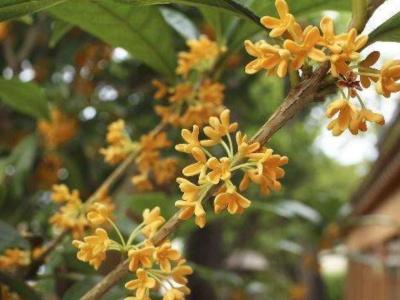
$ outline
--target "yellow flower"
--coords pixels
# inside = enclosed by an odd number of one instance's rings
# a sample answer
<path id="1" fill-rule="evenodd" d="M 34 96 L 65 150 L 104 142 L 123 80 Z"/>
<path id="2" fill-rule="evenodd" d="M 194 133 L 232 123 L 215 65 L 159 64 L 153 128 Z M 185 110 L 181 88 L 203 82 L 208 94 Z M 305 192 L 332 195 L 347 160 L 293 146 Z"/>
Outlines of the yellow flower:
<path id="1" fill-rule="evenodd" d="M 100 227 L 95 230 L 95 235 L 92 235 L 84 237 L 83 241 L 75 240 L 71 243 L 79 250 L 77 254 L 77 258 L 82 261 L 87 262 L 91 265 L 97 270 L 106 257 L 106 252 L 111 242 L 106 231 Z"/>
<path id="2" fill-rule="evenodd" d="M 158 80 L 154 80 L 153 79 L 152 84 L 157 90 L 157 91 L 154 96 L 154 98 L 158 100 L 164 98 L 168 93 L 168 89 L 167 85 L 162 82 Z"/>
<path id="3" fill-rule="evenodd" d="M 238 188 L 242 191 L 247 190 L 250 180 L 260 186 L 261 193 L 265 195 L 269 194 L 271 190 L 278 191 L 281 189 L 281 185 L 278 179 L 282 178 L 286 172 L 280 167 L 288 163 L 288 158 L 277 154 L 273 154 L 273 150 L 264 148 L 260 152 L 249 154 L 249 160 L 257 163 L 257 168 L 246 171 L 244 176 Z"/>
<path id="4" fill-rule="evenodd" d="M 172 269 L 171 274 L 172 277 L 175 282 L 182 285 L 186 285 L 188 282 L 187 276 L 192 274 L 193 272 L 192 268 L 190 266 L 186 265 L 186 261 L 183 259 L 179 261 L 177 266 L 176 266 Z"/>
<path id="5" fill-rule="evenodd" d="M 215 117 L 210 117 L 209 122 L 210 126 L 206 126 L 203 130 L 205 134 L 209 139 L 201 141 L 201 145 L 208 147 L 218 144 L 224 136 L 228 135 L 228 134 L 237 130 L 238 124 L 236 123 L 230 123 L 230 110 L 226 109 L 220 113 L 219 118 Z"/>
<path id="6" fill-rule="evenodd" d="M 307 57 L 313 60 L 318 62 L 322 62 L 326 60 L 326 56 L 323 51 L 316 48 L 315 47 L 317 43 L 320 39 L 320 33 L 317 27 L 308 27 L 304 32 L 304 39 L 301 43 L 297 43 L 291 40 L 286 40 L 284 43 L 284 48 L 288 50 L 294 57 L 291 64 L 292 68 L 296 70 L 302 67 L 303 63 Z"/>
<path id="7" fill-rule="evenodd" d="M 156 171 L 154 174 L 155 180 L 158 185 L 164 185 L 169 183 L 173 181 L 172 180 L 176 178 L 177 168 L 177 160 L 174 158 L 166 158 L 156 161 L 156 162 L 154 167 Z"/>
<path id="8" fill-rule="evenodd" d="M 177 85 L 174 89 L 172 94 L 169 98 L 170 102 L 173 103 L 178 103 L 183 102 L 183 101 L 192 99 L 194 96 L 194 92 L 192 84 L 188 83 L 189 82 L 185 82 Z"/>
<path id="9" fill-rule="evenodd" d="M 113 209 L 114 209 L 114 206 L 111 201 L 109 202 L 103 202 L 105 203 L 99 202 L 93 203 L 88 209 L 87 218 L 92 225 L 98 226 L 106 222 L 107 219 L 111 218 Z"/>
<path id="10" fill-rule="evenodd" d="M 207 161 L 207 167 L 211 169 L 212 171 L 207 174 L 207 180 L 213 184 L 217 184 L 222 180 L 227 180 L 231 178 L 231 160 L 226 157 L 222 157 L 219 161 L 217 158 L 213 157 Z"/>
<path id="11" fill-rule="evenodd" d="M 252 62 L 248 63 L 245 68 L 245 72 L 248 74 L 253 74 L 263 69 L 268 70 L 268 75 L 276 75 L 282 78 L 286 76 L 288 68 L 290 57 L 290 53 L 287 49 L 283 49 L 278 46 L 274 46 L 270 45 L 263 40 L 259 41 L 254 44 L 251 41 L 247 40 L 245 42 L 245 48 L 248 53 L 255 58 Z"/>
<path id="12" fill-rule="evenodd" d="M 149 243 L 142 247 L 143 248 L 129 250 L 128 254 L 130 261 L 129 266 L 129 270 L 133 272 L 135 271 L 141 266 L 144 268 L 151 268 L 153 264 L 153 255 L 155 250 L 154 246 Z"/>
<path id="13" fill-rule="evenodd" d="M 181 135 L 184 140 L 187 144 L 179 144 L 175 146 L 175 149 L 180 152 L 189 153 L 193 152 L 192 151 L 194 147 L 200 147 L 199 136 L 199 128 L 197 125 L 193 125 L 193 129 L 191 133 L 188 129 L 184 129 L 181 131 Z"/>
<path id="14" fill-rule="evenodd" d="M 53 149 L 58 147 L 66 143 L 72 139 L 76 134 L 78 128 L 76 120 L 73 119 L 63 114 L 60 110 L 56 109 L 51 109 L 50 121 L 38 121 L 38 130 L 43 138 L 45 144 L 48 148 Z"/>
<path id="15" fill-rule="evenodd" d="M 106 139 L 109 145 L 107 148 L 100 149 L 100 153 L 105 156 L 105 161 L 111 164 L 115 164 L 123 160 L 127 157 L 129 153 L 135 149 L 135 145 L 132 142 L 127 132 L 126 133 L 125 125 L 124 121 L 120 119 L 112 123 L 108 126 L 108 130 L 107 134 Z"/>
<path id="16" fill-rule="evenodd" d="M 366 121 L 374 122 L 375 123 L 380 125 L 384 125 L 385 121 L 383 116 L 381 114 L 375 113 L 368 109 L 364 108 L 359 111 L 356 114 L 355 118 L 351 120 L 349 127 L 349 131 L 350 130 L 352 134 L 358 134 L 359 131 L 366 131 L 367 129 Z"/>
<path id="17" fill-rule="evenodd" d="M 20 267 L 28 265 L 30 262 L 30 257 L 29 252 L 15 248 L 13 248 L 5 250 L 4 254 L 0 256 L 0 270 L 8 272 Z"/>
<path id="18" fill-rule="evenodd" d="M 74 238 L 79 238 L 84 234 L 85 229 L 88 225 L 88 222 L 85 216 L 84 211 L 84 207 L 80 201 L 75 201 L 73 202 L 69 202 L 65 205 L 60 208 L 49 220 L 50 224 L 52 224 L 56 229 L 61 231 L 64 230 L 71 230 L 72 234 Z"/>
<path id="19" fill-rule="evenodd" d="M 148 238 L 152 237 L 153 235 L 158 229 L 165 221 L 165 220 L 160 214 L 160 207 L 156 207 L 151 210 L 149 209 L 145 209 L 143 213 L 143 224 L 146 225 L 142 228 L 141 232 Z"/>
<path id="20" fill-rule="evenodd" d="M 136 298 L 141 299 L 145 299 L 148 289 L 154 288 L 156 286 L 156 282 L 154 278 L 152 278 L 148 277 L 148 275 L 146 271 L 140 268 L 136 272 L 137 279 L 133 280 L 130 281 L 125 284 L 125 288 L 129 290 L 136 290 Z"/>
<path id="21" fill-rule="evenodd" d="M 180 189 L 183 194 L 182 199 L 175 202 L 175 206 L 182 209 L 179 215 L 180 219 L 186 220 L 190 218 L 194 213 L 196 217 L 195 221 L 198 226 L 204 227 L 206 221 L 205 216 L 205 211 L 201 204 L 200 194 L 202 190 L 202 186 L 198 186 L 183 178 L 178 178 L 177 180 Z"/>
<path id="22" fill-rule="evenodd" d="M 378 60 L 381 54 L 377 51 L 373 51 L 361 62 L 359 63 L 360 81 L 362 85 L 364 88 L 368 88 L 370 85 L 372 80 L 374 82 L 378 81 L 378 77 L 363 74 L 363 72 L 369 73 L 378 71 L 370 67 L 375 64 Z"/>
<path id="23" fill-rule="evenodd" d="M 195 217 L 195 224 L 202 228 L 205 226 L 206 222 L 206 214 L 201 202 L 201 199 L 199 199 L 195 201 L 185 200 L 179 200 L 175 202 L 175 206 L 182 209 L 179 216 L 180 219 L 185 220 L 189 219 L 194 213 Z"/>
<path id="24" fill-rule="evenodd" d="M 289 9 L 286 1 L 282 0 L 275 0 L 275 6 L 277 10 L 279 18 L 274 18 L 269 16 L 265 16 L 261 18 L 261 24 L 267 28 L 273 30 L 269 33 L 270 37 L 275 38 L 281 36 L 294 25 L 295 21 L 294 16 L 289 13 Z"/>
<path id="25" fill-rule="evenodd" d="M 213 67 L 219 55 L 222 51 L 216 43 L 210 40 L 203 34 L 198 40 L 193 39 L 187 41 L 187 45 L 190 49 L 189 52 L 180 52 L 178 56 L 178 65 L 176 71 L 177 75 L 182 75 L 183 77 L 187 77 L 191 70 L 196 70 L 202 72 L 209 70 Z"/>
<path id="26" fill-rule="evenodd" d="M 146 191 L 150 191 L 154 189 L 154 187 L 152 183 L 149 178 L 148 173 L 142 173 L 132 177 L 132 183 L 138 191 L 144 192 Z"/>
<path id="27" fill-rule="evenodd" d="M 182 198 L 183 200 L 193 202 L 191 201 L 196 201 L 196 200 L 198 197 L 201 189 L 202 188 L 196 185 L 184 178 L 177 178 L 177 182 L 179 183 L 179 187 L 182 193 L 183 193 Z"/>
<path id="28" fill-rule="evenodd" d="M 203 177 L 207 167 L 206 165 L 207 161 L 206 155 L 204 153 L 199 147 L 194 147 L 191 151 L 191 153 L 196 162 L 192 164 L 185 167 L 182 171 L 182 173 L 186 176 L 193 176 L 199 174 L 201 179 Z"/>
<path id="29" fill-rule="evenodd" d="M 170 261 L 176 261 L 180 259 L 181 257 L 179 252 L 171 247 L 171 242 L 167 241 L 160 246 L 156 248 L 155 254 L 155 258 L 160 266 L 161 270 L 165 272 L 171 272 L 171 265 Z"/>
<path id="30" fill-rule="evenodd" d="M 329 49 L 333 52 L 335 53 L 339 53 L 342 49 L 340 44 L 339 43 L 342 37 L 335 34 L 334 25 L 333 19 L 327 16 L 325 16 L 321 19 L 320 23 L 320 27 L 322 32 L 322 36 L 318 44 L 323 46 Z"/>
<path id="31" fill-rule="evenodd" d="M 256 152 L 260 147 L 260 143 L 256 142 L 250 143 L 248 140 L 247 135 L 243 135 L 239 130 L 236 134 L 236 141 L 238 149 L 237 153 L 239 157 L 247 157 L 252 153 Z"/>
<path id="32" fill-rule="evenodd" d="M 341 48 L 339 52 L 333 52 L 330 57 L 331 65 L 331 73 L 335 78 L 340 74 L 344 75 L 350 70 L 347 64 L 347 62 L 353 61 L 359 59 L 360 55 L 358 51 L 364 47 L 368 40 L 368 36 L 358 36 L 356 29 L 352 28 L 349 32 L 341 36 L 339 41 Z"/>
<path id="33" fill-rule="evenodd" d="M 380 74 L 379 79 L 376 86 L 377 92 L 385 97 L 389 97 L 391 93 L 400 92 L 400 60 L 391 60 L 386 62 L 385 62 L 381 70 Z"/>
<path id="34" fill-rule="evenodd" d="M 230 214 L 239 214 L 243 212 L 245 208 L 248 208 L 252 202 L 240 194 L 233 190 L 232 191 L 228 190 L 229 191 L 218 193 L 214 201 L 214 209 L 216 213 L 219 213 L 225 209 L 227 209 Z"/>
<path id="35" fill-rule="evenodd" d="M 51 196 L 52 201 L 56 203 L 71 202 L 80 202 L 81 200 L 79 195 L 79 191 L 75 190 L 74 189 L 71 193 L 68 188 L 65 184 L 61 184 L 59 185 L 53 185 L 52 190 L 53 190 Z"/>
<path id="36" fill-rule="evenodd" d="M 332 131 L 333 136 L 337 136 L 343 133 L 350 126 L 350 122 L 355 118 L 355 110 L 353 106 L 345 99 L 340 99 L 331 103 L 327 108 L 326 115 L 329 118 L 331 118 L 338 113 L 338 117 L 330 122 L 327 128 Z"/>
<path id="37" fill-rule="evenodd" d="M 163 300 L 184 300 L 185 298 L 185 294 L 181 291 L 177 289 L 169 289 L 166 293 L 163 298 Z"/>
<path id="38" fill-rule="evenodd" d="M 202 81 L 198 91 L 198 97 L 200 102 L 205 103 L 210 103 L 214 105 L 218 105 L 222 104 L 224 97 L 224 92 L 225 86 L 222 84 L 218 82 L 214 82 L 209 79 L 207 79 Z"/>

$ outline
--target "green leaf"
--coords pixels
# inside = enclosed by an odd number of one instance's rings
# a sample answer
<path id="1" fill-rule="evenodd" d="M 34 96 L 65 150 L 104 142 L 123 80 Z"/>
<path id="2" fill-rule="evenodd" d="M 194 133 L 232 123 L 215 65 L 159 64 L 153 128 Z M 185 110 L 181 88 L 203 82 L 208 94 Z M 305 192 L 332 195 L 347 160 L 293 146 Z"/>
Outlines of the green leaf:
<path id="1" fill-rule="evenodd" d="M 75 25 L 114 46 L 123 48 L 130 52 L 135 58 L 142 61 L 154 69 L 167 76 L 173 76 L 175 69 L 175 64 L 176 58 L 172 42 L 171 31 L 159 11 L 157 7 L 143 7 L 139 8 L 135 6 L 109 1 L 70 0 L 70 1 L 52 8 L 50 12 L 58 18 Z"/>
<path id="2" fill-rule="evenodd" d="M 6 20 L 23 16 L 23 15 L 43 10 L 48 8 L 66 1 L 67 0 L 2 0 L 0 3 L 0 21 Z"/>
<path id="3" fill-rule="evenodd" d="M 25 249 L 29 248 L 29 245 L 27 241 L 21 238 L 17 230 L 13 227 L 7 223 L 0 221 L 0 253 L 3 253 L 6 249 L 14 247 L 24 248 Z"/>
<path id="4" fill-rule="evenodd" d="M 207 23 L 211 25 L 214 28 L 217 39 L 221 45 L 225 45 L 229 35 L 229 30 L 234 22 L 234 18 L 230 14 L 210 8 L 206 7 L 200 9 Z"/>
<path id="5" fill-rule="evenodd" d="M 40 296 L 38 295 L 34 289 L 33 289 L 22 280 L 17 278 L 14 276 L 12 277 L 7 274 L 0 272 L 0 282 L 3 283 L 10 288 L 11 291 L 17 293 L 22 299 L 37 300 L 41 300 Z"/>
<path id="6" fill-rule="evenodd" d="M 164 7 L 163 6 L 160 10 L 166 22 L 177 32 L 185 39 L 196 39 L 199 35 L 199 33 L 196 27 L 192 22 L 192 21 L 185 16 L 185 15 L 180 12 L 176 10 Z"/>
<path id="7" fill-rule="evenodd" d="M 52 34 L 49 42 L 49 46 L 52 48 L 55 47 L 60 40 L 74 27 L 74 25 L 69 23 L 62 20 L 55 19 L 54 24 L 53 22 Z"/>
<path id="8" fill-rule="evenodd" d="M 26 179 L 33 167 L 34 162 L 38 146 L 38 142 L 37 135 L 33 134 L 24 138 L 14 149 L 10 157 L 10 163 L 14 165 L 15 171 L 12 182 L 15 196 L 19 199 L 22 195 L 26 183 Z"/>
<path id="9" fill-rule="evenodd" d="M 22 82 L 16 79 L 6 80 L 0 77 L 0 98 L 3 102 L 17 111 L 26 114 L 30 115 L 37 118 L 48 118 L 49 114 L 47 100 L 42 89 L 34 83 Z"/>
<path id="10" fill-rule="evenodd" d="M 144 5 L 167 4 L 174 3 L 194 6 L 203 7 L 211 7 L 233 13 L 237 15 L 253 22 L 259 25 L 259 17 L 252 12 L 252 11 L 238 3 L 237 1 L 229 0 L 115 0 L 120 2 L 133 4 L 136 5 Z"/>
<path id="11" fill-rule="evenodd" d="M 399 12 L 385 22 L 369 34 L 369 40 L 368 44 L 371 44 L 377 41 L 398 42 L 400 42 L 400 12 Z"/>

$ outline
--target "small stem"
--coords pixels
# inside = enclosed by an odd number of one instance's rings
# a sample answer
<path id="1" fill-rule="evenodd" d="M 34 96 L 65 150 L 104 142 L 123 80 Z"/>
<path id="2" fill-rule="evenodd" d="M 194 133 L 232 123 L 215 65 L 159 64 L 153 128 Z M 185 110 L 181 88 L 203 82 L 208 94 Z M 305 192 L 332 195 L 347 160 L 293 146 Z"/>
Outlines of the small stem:
<path id="1" fill-rule="evenodd" d="M 126 244 L 124 239 L 120 231 L 114 222 L 109 218 L 107 218 L 107 220 L 112 226 L 118 235 L 120 239 L 124 250 L 126 250 Z"/>
<path id="2" fill-rule="evenodd" d="M 144 224 L 142 223 L 134 229 L 130 235 L 127 242 L 127 247 L 129 247 L 134 239 L 136 237 L 140 230 L 141 229 L 144 227 Z"/>
<path id="3" fill-rule="evenodd" d="M 201 147 L 201 148 L 206 155 L 211 158 L 212 157 L 214 156 L 204 147 Z"/>
<path id="4" fill-rule="evenodd" d="M 228 139 L 229 145 L 229 147 L 231 151 L 232 157 L 234 152 L 232 139 L 229 132 L 227 135 Z"/>
<path id="5" fill-rule="evenodd" d="M 232 155 L 228 146 L 225 141 L 224 141 L 221 139 L 220 143 L 224 148 L 229 158 L 230 157 L 231 159 Z"/>
<path id="6" fill-rule="evenodd" d="M 361 98 L 358 94 L 357 92 L 356 96 L 362 108 L 365 109 L 366 108 L 364 103 Z"/>

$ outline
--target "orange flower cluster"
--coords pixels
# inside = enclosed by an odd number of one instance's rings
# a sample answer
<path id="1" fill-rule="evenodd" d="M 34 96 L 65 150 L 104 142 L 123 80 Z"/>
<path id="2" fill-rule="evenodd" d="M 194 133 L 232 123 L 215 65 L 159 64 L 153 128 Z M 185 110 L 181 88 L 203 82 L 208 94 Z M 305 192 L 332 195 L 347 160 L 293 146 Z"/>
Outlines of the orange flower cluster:
<path id="1" fill-rule="evenodd" d="M 284 176 L 284 170 L 280 167 L 288 162 L 287 157 L 274 154 L 272 149 L 263 148 L 259 143 L 249 141 L 247 137 L 237 130 L 239 124 L 230 122 L 230 111 L 226 109 L 217 117 L 210 117 L 208 126 L 203 129 L 206 139 L 199 140 L 200 128 L 194 124 L 192 132 L 186 129 L 182 129 L 182 137 L 186 143 L 177 145 L 175 150 L 190 154 L 196 161 L 183 169 L 183 175 L 188 177 L 197 176 L 197 185 L 185 178 L 178 178 L 179 188 L 183 194 L 181 200 L 176 201 L 176 206 L 181 208 L 180 219 L 188 219 L 195 214 L 195 223 L 200 227 L 204 227 L 206 223 L 206 213 L 202 205 L 203 201 L 212 187 L 221 184 L 215 195 L 214 209 L 217 214 L 226 209 L 230 214 L 240 214 L 252 203 L 240 193 L 246 190 L 251 182 L 259 185 L 262 194 L 266 195 L 272 191 L 280 191 L 281 185 L 278 180 Z M 239 170 L 243 171 L 243 176 L 238 188 L 232 181 L 234 172 Z M 213 148 L 218 145 L 224 150 L 225 155 L 219 158 L 215 157 L 209 148 Z M 236 132 L 236 148 L 234 148 L 231 134 Z"/>
<path id="2" fill-rule="evenodd" d="M 85 215 L 86 213 L 93 214 L 99 214 L 104 215 L 104 218 L 110 218 L 113 210 L 114 210 L 114 206 L 110 198 L 105 195 L 101 195 L 94 203 L 85 204 L 82 201 L 77 190 L 70 191 L 66 185 L 54 185 L 51 199 L 54 202 L 62 205 L 59 209 L 49 220 L 56 230 L 61 231 L 66 230 L 70 230 L 74 238 L 80 238 L 84 233 L 85 229 L 90 225 Z"/>
<path id="3" fill-rule="evenodd" d="M 319 63 L 329 60 L 331 64 L 331 74 L 336 77 L 340 74 L 344 74 L 350 70 L 348 63 L 355 61 L 360 57 L 359 52 L 365 45 L 368 39 L 368 36 L 358 36 L 355 28 L 349 30 L 349 32 L 338 35 L 335 34 L 333 20 L 328 17 L 324 17 L 320 23 L 320 28 L 311 25 L 303 29 L 290 12 L 287 4 L 285 0 L 276 0 L 275 4 L 279 17 L 277 18 L 266 16 L 261 19 L 261 24 L 271 30 L 269 34 L 271 38 L 284 38 L 283 46 L 269 44 L 262 39 L 254 44 L 250 41 L 245 41 L 245 46 L 248 53 L 256 58 L 246 66 L 246 73 L 253 74 L 263 69 L 268 70 L 268 75 L 276 75 L 280 77 L 285 77 L 289 69 L 294 70 L 298 70 L 310 60 Z"/>
<path id="4" fill-rule="evenodd" d="M 137 144 L 132 141 L 127 131 L 126 130 L 125 123 L 121 118 L 108 126 L 108 130 L 106 138 L 109 145 L 107 148 L 100 149 L 100 153 L 103 155 L 106 162 L 113 165 L 118 163 L 125 159 L 129 154 L 137 149 Z"/>
<path id="5" fill-rule="evenodd" d="M 64 114 L 58 109 L 55 108 L 51 110 L 51 117 L 50 121 L 42 120 L 38 122 L 38 130 L 43 139 L 45 146 L 50 149 L 55 149 L 71 140 L 76 134 L 78 127 L 76 120 L 69 117 Z"/>
<path id="6" fill-rule="evenodd" d="M 30 252 L 15 248 L 11 248 L 6 250 L 5 250 L 4 254 L 0 256 L 0 270 L 3 272 L 11 272 L 16 269 L 20 267 L 27 266 L 30 262 Z"/>
<path id="7" fill-rule="evenodd" d="M 143 299 L 150 299 L 150 290 L 155 288 L 159 289 L 163 287 L 166 291 L 163 298 L 164 300 L 181 299 L 183 300 L 190 291 L 186 286 L 188 281 L 186 277 L 193 272 L 181 255 L 177 250 L 172 247 L 171 242 L 167 240 L 158 246 L 153 245 L 149 239 L 165 221 L 160 214 L 160 209 L 157 207 L 150 210 L 146 209 L 143 214 L 143 223 L 137 228 L 141 229 L 141 233 L 148 239 L 136 245 L 132 245 L 128 253 L 130 261 L 129 270 L 136 274 L 136 279 L 127 282 L 125 286 L 127 289 L 135 291 L 135 297 L 128 297 L 124 300 Z M 179 284 L 180 288 L 174 288 L 174 284 Z"/>
<path id="8" fill-rule="evenodd" d="M 379 52 L 372 52 L 365 59 L 360 61 L 360 52 L 367 44 L 368 36 L 361 36 L 357 34 L 357 30 L 353 28 L 344 33 L 336 34 L 333 20 L 326 16 L 321 19 L 319 28 L 311 25 L 303 30 L 292 14 L 290 14 L 288 6 L 285 0 L 276 0 L 275 4 L 279 17 L 277 18 L 266 16 L 261 19 L 261 23 L 267 28 L 271 30 L 269 34 L 271 38 L 284 38 L 283 46 L 268 44 L 264 39 L 257 42 L 245 41 L 246 50 L 255 59 L 246 66 L 246 72 L 251 75 L 263 69 L 268 70 L 268 75 L 275 75 L 282 77 L 287 75 L 288 70 L 298 70 L 305 65 L 310 65 L 311 62 L 318 63 L 330 61 L 330 74 L 337 79 L 337 84 L 340 89 L 348 89 L 347 96 L 341 91 L 343 98 L 330 104 L 326 113 L 330 119 L 337 113 L 338 117 L 329 123 L 328 128 L 335 135 L 339 135 L 347 129 L 353 134 L 367 130 L 367 121 L 373 122 L 380 125 L 384 124 L 383 116 L 367 109 L 357 91 L 370 87 L 371 82 L 375 82 L 378 94 L 388 97 L 393 93 L 400 91 L 400 60 L 392 60 L 385 63 L 380 71 L 372 67 L 380 57 Z M 360 103 L 361 109 L 350 103 L 351 98 L 357 98 Z"/>
<path id="9" fill-rule="evenodd" d="M 350 103 L 348 99 L 343 98 L 335 101 L 330 104 L 327 109 L 326 113 L 327 117 L 331 118 L 336 115 L 338 116 L 328 124 L 328 129 L 331 130 L 333 135 L 336 136 L 341 134 L 347 129 L 353 134 L 358 134 L 359 131 L 367 131 L 367 121 L 375 123 L 382 126 L 385 122 L 383 116 L 370 110 L 363 107 L 362 109 L 358 110 L 355 106 Z"/>
<path id="10" fill-rule="evenodd" d="M 35 170 L 33 181 L 36 187 L 40 189 L 46 189 L 50 187 L 58 182 L 58 171 L 62 168 L 63 164 L 61 157 L 54 152 L 52 152 L 44 155 L 39 162 Z"/>
<path id="11" fill-rule="evenodd" d="M 2 41 L 8 36 L 10 29 L 10 23 L 6 22 L 0 22 L 0 41 Z"/>
<path id="12" fill-rule="evenodd" d="M 106 208 L 99 210 L 95 213 L 89 212 L 87 216 L 89 220 L 97 225 L 101 225 L 103 220 L 109 222 L 117 233 L 120 239 L 120 243 L 111 239 L 105 229 L 99 227 L 95 229 L 94 234 L 84 237 L 82 241 L 75 239 L 72 243 L 78 249 L 77 258 L 82 261 L 87 262 L 97 270 L 106 258 L 106 252 L 112 250 L 127 254 L 130 260 L 129 266 L 129 270 L 135 274 L 136 278 L 126 283 L 125 287 L 129 290 L 135 291 L 135 297 L 128 297 L 124 300 L 141 299 L 150 299 L 150 289 L 159 289 L 163 288 L 167 290 L 164 296 L 164 300 L 175 299 L 182 299 L 191 291 L 186 287 L 187 281 L 186 277 L 192 273 L 192 269 L 188 266 L 177 250 L 172 247 L 171 242 L 167 240 L 158 246 L 153 245 L 150 239 L 163 224 L 166 220 L 161 216 L 159 207 L 156 207 L 151 210 L 147 208 L 143 213 L 143 220 L 131 233 L 127 241 L 125 240 L 117 226 L 111 219 L 104 215 L 109 213 Z M 142 235 L 141 242 L 134 243 L 140 233 Z M 180 288 L 173 288 L 174 284 L 179 284 Z"/>
<path id="13" fill-rule="evenodd" d="M 203 72 L 211 70 L 216 62 L 218 57 L 224 50 L 219 47 L 216 43 L 212 41 L 206 36 L 202 35 L 198 40 L 194 39 L 187 41 L 187 45 L 190 50 L 187 52 L 180 52 L 178 58 L 178 65 L 176 71 L 177 75 L 182 75 L 185 79 L 192 70 Z"/>
<path id="14" fill-rule="evenodd" d="M 168 184 L 174 179 L 177 172 L 177 161 L 173 158 L 162 158 L 161 155 L 160 150 L 168 148 L 171 146 L 171 142 L 168 140 L 165 132 L 155 134 L 150 133 L 141 137 L 139 144 L 140 153 L 139 154 L 135 161 L 139 174 L 132 177 L 132 183 L 138 190 L 143 191 L 152 190 L 154 187 L 153 180 L 157 186 L 162 186 Z"/>
<path id="15" fill-rule="evenodd" d="M 176 71 L 178 75 L 182 75 L 182 81 L 171 88 L 165 84 L 157 80 L 153 81 L 153 85 L 157 88 L 154 98 L 158 100 L 164 99 L 168 101 L 168 105 L 155 105 L 155 112 L 161 117 L 163 122 L 176 126 L 187 127 L 196 124 L 201 125 L 207 122 L 208 118 L 221 112 L 223 108 L 222 104 L 224 99 L 224 85 L 208 78 L 206 74 L 208 71 L 212 70 L 218 58 L 222 51 L 216 43 L 210 40 L 206 36 L 201 36 L 199 40 L 188 40 L 189 52 L 181 52 L 179 55 L 178 66 Z M 188 74 L 193 75 L 188 78 Z"/>
<path id="16" fill-rule="evenodd" d="M 7 285 L 0 284 L 0 299 L 5 300 L 21 300 L 21 299 L 18 295 L 18 294 L 11 292 Z"/>

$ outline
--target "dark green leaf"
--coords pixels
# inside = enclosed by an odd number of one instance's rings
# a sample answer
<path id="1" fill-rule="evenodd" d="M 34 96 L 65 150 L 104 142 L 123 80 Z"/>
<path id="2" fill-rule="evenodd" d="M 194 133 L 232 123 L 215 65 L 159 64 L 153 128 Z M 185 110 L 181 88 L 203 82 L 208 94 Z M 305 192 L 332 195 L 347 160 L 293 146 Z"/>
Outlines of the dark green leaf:
<path id="1" fill-rule="evenodd" d="M 49 46 L 52 48 L 55 47 L 56 44 L 75 26 L 65 21 L 64 21 L 56 19 L 53 24 L 52 34 L 49 42 Z"/>
<path id="2" fill-rule="evenodd" d="M 2 254 L 5 249 L 14 247 L 25 248 L 25 249 L 29 247 L 29 246 L 26 240 L 22 239 L 16 229 L 11 226 L 7 223 L 0 221 L 0 254 L 1 252 Z"/>
<path id="3" fill-rule="evenodd" d="M 48 8 L 66 1 L 67 0 L 2 0 L 0 3 L 0 21 L 2 21 L 22 16 L 26 14 L 32 13 L 38 11 L 43 10 Z"/>
<path id="4" fill-rule="evenodd" d="M 151 67 L 165 75 L 172 76 L 174 73 L 176 57 L 173 48 L 170 29 L 156 7 L 143 7 L 139 8 L 131 5 L 107 1 L 70 0 L 70 1 L 52 8 L 50 12 L 58 18 L 70 23 L 76 25 L 108 43 L 114 46 L 122 47 L 128 51 L 136 58 L 142 61 Z"/>
<path id="5" fill-rule="evenodd" d="M 42 89 L 33 83 L 22 82 L 16 79 L 8 80 L 0 78 L 0 99 L 9 106 L 19 112 L 27 114 L 37 118 L 48 118 L 49 114 L 47 100 Z"/>
<path id="6" fill-rule="evenodd" d="M 400 42 L 400 12 L 399 12 L 385 22 L 369 34 L 369 42 L 367 43 L 371 44 L 377 41 L 398 42 Z"/>
<path id="7" fill-rule="evenodd" d="M 163 6 L 160 10 L 166 22 L 185 39 L 194 39 L 198 37 L 199 33 L 196 27 L 185 15 L 180 12 L 176 10 L 164 7 Z"/>
<path id="8" fill-rule="evenodd" d="M 37 293 L 28 285 L 22 280 L 16 278 L 0 272 L 0 281 L 10 288 L 11 291 L 17 293 L 22 299 L 37 300 L 41 300 L 41 299 Z"/>
<path id="9" fill-rule="evenodd" d="M 259 17 L 252 12 L 252 11 L 238 3 L 238 1 L 228 0 L 116 0 L 116 1 L 138 5 L 148 5 L 163 4 L 176 3 L 194 6 L 203 7 L 211 7 L 222 10 L 234 13 L 239 16 L 247 19 L 259 25 Z"/>

